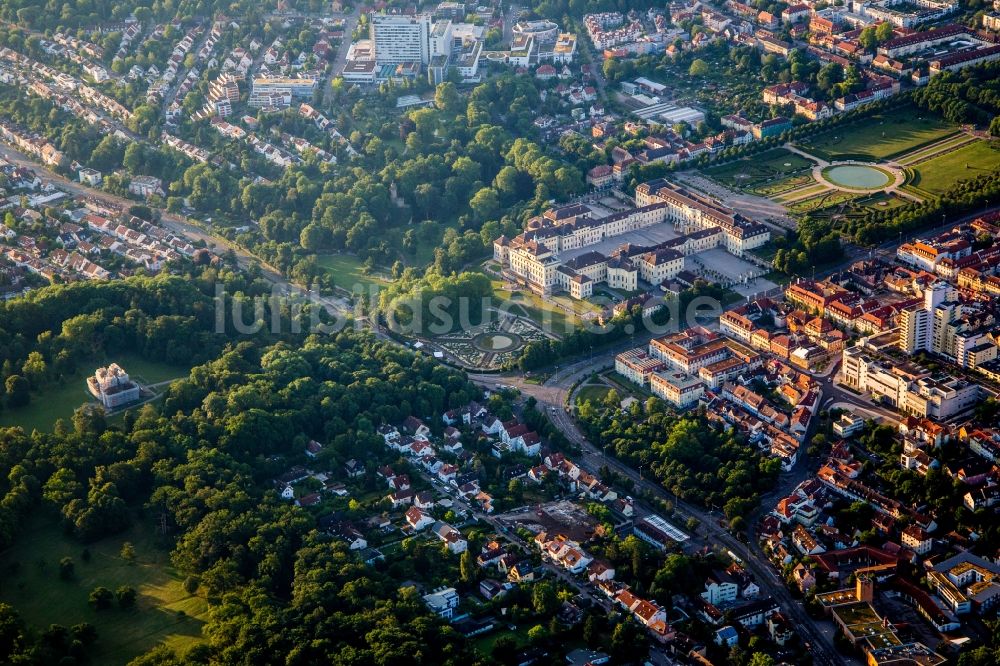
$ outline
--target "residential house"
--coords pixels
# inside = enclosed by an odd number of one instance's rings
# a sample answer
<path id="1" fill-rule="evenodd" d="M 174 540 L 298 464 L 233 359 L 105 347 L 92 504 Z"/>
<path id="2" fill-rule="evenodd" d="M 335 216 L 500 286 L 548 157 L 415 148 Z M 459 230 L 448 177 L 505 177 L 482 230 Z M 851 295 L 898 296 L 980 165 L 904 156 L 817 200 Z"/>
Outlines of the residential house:
<path id="1" fill-rule="evenodd" d="M 417 507 L 410 507 L 405 514 L 407 524 L 415 531 L 420 531 L 436 522 L 433 518 Z"/>

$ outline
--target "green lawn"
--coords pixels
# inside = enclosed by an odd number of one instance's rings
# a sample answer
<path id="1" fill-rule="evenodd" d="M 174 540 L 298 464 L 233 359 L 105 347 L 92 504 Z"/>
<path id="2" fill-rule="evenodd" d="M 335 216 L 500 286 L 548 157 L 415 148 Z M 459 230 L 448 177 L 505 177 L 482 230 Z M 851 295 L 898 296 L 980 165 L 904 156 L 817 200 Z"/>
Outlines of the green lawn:
<path id="1" fill-rule="evenodd" d="M 610 391 L 609 387 L 601 385 L 587 385 L 580 388 L 576 395 L 576 399 L 582 402 L 590 401 L 595 404 L 601 403 Z"/>
<path id="2" fill-rule="evenodd" d="M 899 163 L 906 166 L 914 164 L 925 158 L 950 147 L 957 147 L 965 143 L 969 143 L 976 140 L 965 133 L 958 133 L 948 139 L 936 142 L 926 147 L 908 153 L 899 159 Z"/>
<path id="3" fill-rule="evenodd" d="M 377 272 L 367 275 L 362 273 L 362 261 L 354 255 L 338 254 L 340 255 L 317 255 L 317 266 L 325 269 L 331 276 L 336 286 L 352 293 L 359 291 L 366 293 L 373 288 L 377 288 L 386 284 L 387 280 Z"/>
<path id="4" fill-rule="evenodd" d="M 912 202 L 894 194 L 878 193 L 859 202 L 862 208 L 873 210 L 888 210 L 905 206 Z"/>
<path id="5" fill-rule="evenodd" d="M 93 360 L 80 362 L 75 373 L 61 381 L 48 384 L 39 391 L 33 391 L 30 405 L 20 408 L 6 409 L 0 413 L 0 427 L 21 426 L 29 433 L 33 430 L 50 431 L 59 418 L 69 419 L 77 408 L 94 400 L 85 387 L 86 378 L 92 374 L 96 368 L 115 362 L 121 366 L 134 378 L 144 385 L 154 384 L 188 376 L 191 367 L 173 365 L 147 360 L 131 352 Z"/>
<path id="6" fill-rule="evenodd" d="M 487 658 L 491 656 L 495 644 L 498 639 L 504 636 L 508 636 L 513 639 L 518 649 L 525 647 L 529 644 L 527 633 L 529 626 L 519 627 L 513 631 L 508 629 L 503 628 L 502 621 L 503 618 L 499 618 L 497 628 L 490 632 L 480 637 L 474 638 L 472 644 L 475 650 L 479 652 L 482 656 Z"/>
<path id="7" fill-rule="evenodd" d="M 785 203 L 791 200 L 798 199 L 807 195 L 814 195 L 829 189 L 825 185 L 817 183 L 808 187 L 802 187 L 796 190 L 787 191 L 781 195 L 769 197 L 773 200 L 780 203 Z"/>
<path id="8" fill-rule="evenodd" d="M 201 641 L 201 628 L 208 611 L 205 600 L 184 590 L 181 577 L 170 567 L 168 552 L 155 547 L 152 527 L 135 526 L 127 533 L 90 544 L 91 562 L 82 560 L 83 545 L 64 534 L 54 520 L 46 517 L 32 521 L 14 546 L 0 555 L 0 600 L 16 607 L 30 627 L 41 630 L 54 622 L 69 627 L 82 621 L 93 624 L 99 633 L 93 661 L 98 664 L 122 664 L 161 643 L 180 652 Z M 137 607 L 130 610 L 112 609 L 97 611 L 88 606 L 88 594 L 99 585 L 113 590 L 122 585 L 130 585 L 138 591 Z M 59 577 L 59 560 L 67 556 L 74 560 L 75 578 L 66 582 Z M 120 558 L 121 545 L 130 540 L 135 547 L 137 558 L 131 565 Z"/>
<path id="9" fill-rule="evenodd" d="M 788 274 L 776 271 L 772 271 L 762 276 L 764 279 L 773 282 L 781 286 L 786 286 L 791 282 L 792 276 L 788 275 Z"/>
<path id="10" fill-rule="evenodd" d="M 1000 169 L 1000 141 L 979 140 L 969 143 L 956 149 L 910 167 L 914 174 L 909 186 L 932 195 L 941 195 L 951 190 L 959 181 L 970 179 Z"/>
<path id="11" fill-rule="evenodd" d="M 958 126 L 920 109 L 908 107 L 870 116 L 848 125 L 837 126 L 820 135 L 799 142 L 800 148 L 825 160 L 838 160 L 853 159 L 877 161 L 901 155 L 956 133 Z"/>

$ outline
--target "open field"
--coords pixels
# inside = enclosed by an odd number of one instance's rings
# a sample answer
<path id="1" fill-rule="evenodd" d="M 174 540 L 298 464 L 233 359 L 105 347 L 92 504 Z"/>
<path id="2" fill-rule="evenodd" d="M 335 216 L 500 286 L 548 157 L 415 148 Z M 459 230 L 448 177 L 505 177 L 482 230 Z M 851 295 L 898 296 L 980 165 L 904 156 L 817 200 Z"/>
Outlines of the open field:
<path id="1" fill-rule="evenodd" d="M 579 401 L 583 402 L 590 401 L 595 404 L 602 402 L 609 392 L 610 388 L 603 385 L 591 385 L 582 386 L 576 396 Z"/>
<path id="2" fill-rule="evenodd" d="M 0 555 L 0 569 L 3 573 L 0 589 L 0 601 L 14 605 L 31 628 L 42 629 L 54 622 L 67 626 L 89 621 L 98 631 L 94 654 L 94 664 L 123 664 L 160 643 L 181 652 L 201 641 L 201 627 L 208 611 L 206 600 L 185 591 L 181 577 L 171 568 L 168 553 L 156 547 L 151 528 L 136 525 L 125 534 L 105 539 L 88 546 L 92 558 L 86 563 L 82 556 L 84 545 L 64 535 L 54 518 L 38 517 L 29 524 L 14 546 Z M 95 587 L 103 586 L 113 591 L 121 585 L 131 585 L 138 593 L 136 608 L 129 610 L 111 608 L 97 612 L 88 603 L 88 595 Z M 75 578 L 67 581 L 59 578 L 59 560 L 68 556 L 74 560 Z M 121 545 L 128 540 L 135 546 L 136 560 L 130 564 L 120 558 Z"/>
<path id="3" fill-rule="evenodd" d="M 910 167 L 913 177 L 904 189 L 911 190 L 918 194 L 924 193 L 935 196 L 947 193 L 960 181 L 970 179 L 1000 169 L 1000 141 L 978 140 L 961 146 Z"/>
<path id="4" fill-rule="evenodd" d="M 812 168 L 815 164 L 809 160 L 782 148 L 776 148 L 753 156 L 706 169 L 704 173 L 725 186 L 764 195 L 783 191 L 806 182 L 797 177 L 792 178 L 793 174 Z"/>
<path id="5" fill-rule="evenodd" d="M 905 166 L 910 166 L 935 155 L 945 150 L 954 149 L 964 144 L 978 140 L 976 138 L 964 133 L 960 133 L 946 138 L 914 151 L 908 153 L 898 158 L 898 163 Z"/>
<path id="6" fill-rule="evenodd" d="M 885 160 L 911 151 L 957 133 L 958 126 L 929 113 L 912 107 L 892 110 L 882 114 L 872 115 L 850 124 L 836 127 L 815 137 L 798 142 L 803 150 L 829 161 L 854 159 L 869 161 Z"/>
<path id="7" fill-rule="evenodd" d="M 362 261 L 354 255 L 338 254 L 340 255 L 317 255 L 316 260 L 318 266 L 325 269 L 331 276 L 335 285 L 340 288 L 350 292 L 362 291 L 367 294 L 370 289 L 385 285 L 387 281 L 376 271 L 368 275 L 362 274 Z"/>
<path id="8" fill-rule="evenodd" d="M 73 375 L 61 381 L 48 384 L 39 391 L 33 391 L 31 403 L 24 407 L 0 411 L 0 427 L 21 426 L 28 432 L 34 430 L 51 431 L 57 419 L 69 419 L 77 408 L 93 400 L 85 386 L 86 378 L 92 374 L 96 368 L 115 362 L 122 366 L 130 375 L 145 385 L 158 383 L 187 376 L 191 368 L 146 360 L 135 353 L 123 353 L 112 357 L 81 362 Z"/>

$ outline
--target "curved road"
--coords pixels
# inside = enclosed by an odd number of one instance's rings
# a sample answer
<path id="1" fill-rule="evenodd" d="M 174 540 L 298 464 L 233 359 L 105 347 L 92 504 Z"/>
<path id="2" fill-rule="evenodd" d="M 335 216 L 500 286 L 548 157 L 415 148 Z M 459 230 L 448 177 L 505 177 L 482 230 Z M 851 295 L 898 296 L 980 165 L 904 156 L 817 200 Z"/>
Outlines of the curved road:
<path id="1" fill-rule="evenodd" d="M 599 358 L 575 362 L 559 369 L 542 384 L 529 383 L 521 376 L 470 374 L 470 379 L 484 387 L 495 388 L 498 383 L 515 387 L 536 399 L 541 409 L 545 410 L 554 424 L 568 439 L 581 448 L 583 454 L 574 461 L 594 475 L 603 465 L 634 481 L 636 488 L 673 503 L 680 519 L 694 518 L 701 522 L 694 540 L 710 546 L 720 545 L 738 555 L 755 578 L 763 593 L 774 598 L 793 621 L 803 640 L 820 649 L 812 652 L 815 662 L 824 666 L 846 663 L 858 663 L 839 653 L 833 645 L 833 629 L 829 622 L 820 625 L 808 616 L 800 600 L 795 599 L 756 543 L 745 544 L 718 525 L 719 515 L 678 499 L 659 484 L 646 479 L 637 471 L 614 458 L 608 457 L 586 438 L 565 408 L 574 384 L 597 370 L 605 368 L 613 363 L 613 355 L 620 350 L 603 351 Z M 806 465 L 801 460 L 796 471 L 782 477 L 780 485 L 762 500 L 762 507 L 802 481 L 806 475 Z M 652 509 L 637 501 L 638 514 L 652 513 Z M 620 345 L 622 349 L 633 347 L 635 343 Z"/>

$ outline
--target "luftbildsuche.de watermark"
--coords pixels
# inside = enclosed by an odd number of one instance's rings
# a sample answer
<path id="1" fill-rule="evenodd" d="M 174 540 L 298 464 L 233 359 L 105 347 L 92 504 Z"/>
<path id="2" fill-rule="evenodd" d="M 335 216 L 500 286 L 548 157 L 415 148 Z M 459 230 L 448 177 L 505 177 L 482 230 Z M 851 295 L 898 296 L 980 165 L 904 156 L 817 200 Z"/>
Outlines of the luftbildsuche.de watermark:
<path id="1" fill-rule="evenodd" d="M 250 296 L 240 293 L 228 293 L 223 284 L 217 284 L 215 291 L 215 332 L 230 335 L 255 335 L 265 331 L 276 335 L 291 334 L 314 334 L 331 335 L 347 329 L 362 330 L 376 325 L 403 337 L 430 338 L 471 330 L 502 319 L 527 319 L 547 335 L 560 337 L 581 329 L 594 334 L 608 334 L 620 327 L 627 335 L 664 335 L 717 320 L 725 309 L 719 300 L 708 296 L 698 296 L 684 302 L 675 296 L 654 295 L 640 306 L 641 314 L 629 313 L 625 316 L 611 317 L 617 302 L 610 298 L 598 296 L 588 301 L 601 316 L 557 316 L 555 310 L 565 307 L 552 301 L 553 309 L 541 309 L 529 318 L 524 308 L 514 300 L 491 297 L 456 297 L 413 295 L 399 297 L 379 306 L 377 289 L 369 285 L 357 285 L 351 299 L 315 288 L 305 289 L 274 284 L 269 294 Z M 576 314 L 566 308 L 565 315 Z"/>

